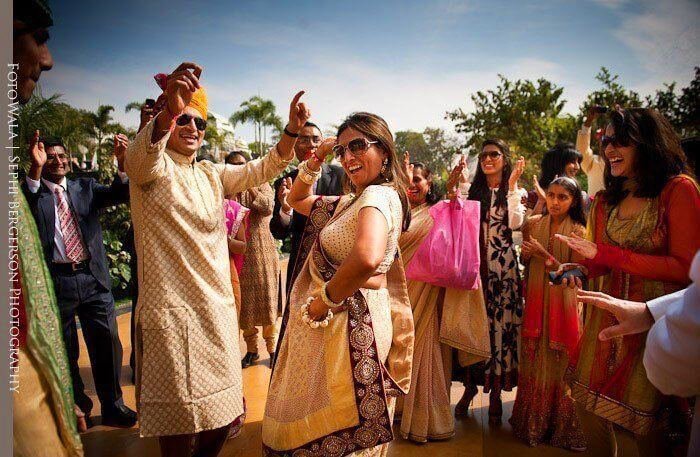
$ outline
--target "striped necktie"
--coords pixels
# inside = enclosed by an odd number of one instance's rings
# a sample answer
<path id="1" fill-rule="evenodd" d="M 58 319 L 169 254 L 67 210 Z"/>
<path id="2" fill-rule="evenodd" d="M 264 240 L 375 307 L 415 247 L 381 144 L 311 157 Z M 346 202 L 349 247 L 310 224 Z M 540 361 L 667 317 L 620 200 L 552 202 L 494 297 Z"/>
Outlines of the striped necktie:
<path id="1" fill-rule="evenodd" d="M 56 188 L 54 192 L 56 196 L 58 204 L 58 214 L 66 252 L 66 257 L 73 262 L 77 263 L 87 259 L 86 250 L 81 237 L 78 224 L 72 212 L 66 199 L 62 188 Z"/>

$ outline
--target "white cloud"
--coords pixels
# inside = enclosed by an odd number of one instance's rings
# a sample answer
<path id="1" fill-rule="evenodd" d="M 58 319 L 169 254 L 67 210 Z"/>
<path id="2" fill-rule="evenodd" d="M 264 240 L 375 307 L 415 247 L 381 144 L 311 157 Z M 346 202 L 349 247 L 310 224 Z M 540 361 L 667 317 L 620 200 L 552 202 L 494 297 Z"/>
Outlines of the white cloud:
<path id="1" fill-rule="evenodd" d="M 628 0 L 594 0 L 594 2 L 606 7 L 610 9 L 618 9 L 627 3 L 628 3 Z"/>
<path id="2" fill-rule="evenodd" d="M 385 118 L 393 130 L 423 130 L 426 126 L 441 127 L 451 130 L 454 125 L 443 117 L 446 111 L 461 108 L 468 111 L 474 107 L 468 96 L 479 90 L 487 90 L 495 87 L 498 81 L 497 74 L 501 73 L 509 79 L 524 78 L 534 79 L 545 77 L 561 83 L 563 79 L 562 69 L 558 64 L 535 58 L 526 58 L 506 64 L 498 68 L 457 71 L 414 69 L 409 72 L 402 72 L 388 67 L 380 68 L 358 59 L 331 60 L 325 57 L 319 59 L 316 71 L 311 74 L 293 71 L 282 74 L 269 74 L 256 81 L 247 80 L 236 86 L 209 85 L 210 98 L 217 110 L 227 113 L 236 109 L 243 100 L 258 93 L 274 101 L 281 116 L 286 116 L 288 104 L 295 91 L 303 89 L 307 91 L 304 98 L 312 112 L 312 117 L 325 131 L 340 123 L 344 117 L 352 112 L 361 110 L 374 112 Z M 241 132 L 248 136 L 249 129 L 243 128 Z"/>
<path id="3" fill-rule="evenodd" d="M 700 64 L 700 29 L 697 25 L 700 21 L 700 3 L 692 0 L 677 0 L 661 2 L 650 0 L 639 2 L 640 12 L 622 15 L 620 26 L 613 34 L 628 47 L 647 73 L 646 78 L 634 87 L 642 93 L 647 93 L 661 86 L 663 82 L 678 81 L 681 85 L 686 83 L 693 77 L 693 67 Z"/>
<path id="4" fill-rule="evenodd" d="M 459 108 L 469 111 L 474 107 L 468 96 L 477 91 L 496 88 L 499 73 L 510 79 L 536 79 L 544 77 L 566 87 L 567 108 L 573 112 L 587 93 L 585 89 L 569 90 L 576 87 L 575 81 L 567 80 L 563 67 L 556 63 L 533 57 L 523 58 L 494 68 L 454 71 L 437 68 L 415 68 L 407 72 L 371 64 L 361 59 L 323 55 L 313 59 L 309 64 L 314 71 L 293 69 L 260 71 L 255 77 L 232 79 L 223 75 L 209 75 L 206 84 L 211 110 L 227 117 L 238 108 L 241 102 L 256 94 L 273 100 L 281 117 L 286 118 L 289 102 L 296 91 L 303 89 L 308 92 L 303 99 L 311 109 L 313 119 L 325 130 L 330 130 L 352 112 L 361 110 L 374 112 L 384 117 L 393 130 L 422 130 L 426 127 L 442 127 L 451 132 L 453 124 L 444 118 L 445 112 Z M 124 113 L 124 106 L 129 102 L 157 95 L 158 89 L 150 77 L 142 71 L 134 71 L 115 73 L 83 69 L 58 63 L 53 70 L 42 76 L 45 94 L 59 92 L 64 94 L 64 100 L 76 107 L 94 110 L 101 103 L 115 106 L 114 119 L 134 128 L 138 123 L 138 113 Z M 238 125 L 236 129 L 238 135 L 250 142 L 253 138 L 252 127 Z M 572 93 L 581 95 L 572 99 Z"/>
<path id="5" fill-rule="evenodd" d="M 51 71 L 42 74 L 40 81 L 45 96 L 61 92 L 63 100 L 75 107 L 95 111 L 99 105 L 112 105 L 116 110 L 111 114 L 115 120 L 127 126 L 136 127 L 138 123 L 138 113 L 132 111 L 127 114 L 124 110 L 127 103 L 134 101 L 141 101 L 148 97 L 154 97 L 159 91 L 153 79 L 143 72 L 134 70 L 128 71 L 112 72 L 89 70 L 57 62 Z"/>

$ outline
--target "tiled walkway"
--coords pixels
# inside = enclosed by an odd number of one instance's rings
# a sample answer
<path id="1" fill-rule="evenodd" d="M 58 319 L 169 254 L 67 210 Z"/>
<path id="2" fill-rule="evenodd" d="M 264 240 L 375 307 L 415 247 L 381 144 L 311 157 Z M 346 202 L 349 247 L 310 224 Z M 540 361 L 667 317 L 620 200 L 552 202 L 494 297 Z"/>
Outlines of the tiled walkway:
<path id="1" fill-rule="evenodd" d="M 391 445 L 390 456 L 427 456 L 434 457 L 467 456 L 498 456 L 537 457 L 587 455 L 565 451 L 547 446 L 529 447 L 512 436 L 507 420 L 498 428 L 488 427 L 488 396 L 480 393 L 473 402 L 469 417 L 456 422 L 456 435 L 450 440 L 419 445 L 397 438 Z M 242 433 L 239 437 L 227 443 L 221 457 L 261 456 L 260 437 L 261 423 L 270 373 L 267 355 L 261 352 L 261 358 L 256 365 L 244 370 L 244 388 L 248 409 L 248 417 Z M 157 440 L 139 438 L 137 427 L 127 430 L 95 425 L 83 437 L 87 457 L 159 456 Z M 131 383 L 128 359 L 131 349 L 129 343 L 129 313 L 117 317 L 121 340 L 124 346 L 122 378 L 122 387 L 126 404 L 135 409 L 134 387 Z M 94 413 L 99 414 L 99 402 L 96 398 L 86 350 L 81 339 L 81 371 L 90 396 L 95 402 Z M 515 391 L 504 395 L 504 418 L 509 418 Z M 452 392 L 453 407 L 463 390 L 460 384 L 453 383 Z M 265 348 L 261 341 L 260 347 Z"/>

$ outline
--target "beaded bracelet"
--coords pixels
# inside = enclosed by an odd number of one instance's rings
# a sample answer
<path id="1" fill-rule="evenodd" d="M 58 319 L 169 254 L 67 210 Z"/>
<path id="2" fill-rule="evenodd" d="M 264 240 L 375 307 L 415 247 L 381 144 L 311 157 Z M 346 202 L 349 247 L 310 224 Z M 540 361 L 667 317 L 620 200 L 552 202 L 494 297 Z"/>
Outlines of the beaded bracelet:
<path id="1" fill-rule="evenodd" d="M 310 316 L 308 310 L 310 305 L 313 301 L 315 297 L 309 297 L 306 302 L 306 303 L 301 306 L 301 318 L 303 322 L 311 328 L 316 329 L 320 327 L 324 328 L 328 326 L 330 322 L 330 320 L 334 317 L 333 312 L 329 309 L 324 319 L 320 321 L 313 320 Z"/>

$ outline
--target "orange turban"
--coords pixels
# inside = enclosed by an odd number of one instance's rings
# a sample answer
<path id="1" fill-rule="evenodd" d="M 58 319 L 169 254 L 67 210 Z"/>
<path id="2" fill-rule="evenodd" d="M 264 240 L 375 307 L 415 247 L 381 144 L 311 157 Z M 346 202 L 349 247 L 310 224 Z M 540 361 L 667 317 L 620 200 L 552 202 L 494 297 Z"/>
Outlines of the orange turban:
<path id="1" fill-rule="evenodd" d="M 201 87 L 195 91 L 188 106 L 198 111 L 203 119 L 207 120 L 208 106 L 208 100 L 206 92 L 203 87 Z"/>

